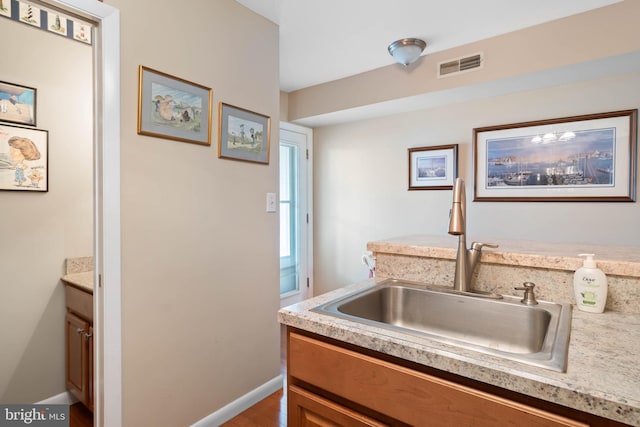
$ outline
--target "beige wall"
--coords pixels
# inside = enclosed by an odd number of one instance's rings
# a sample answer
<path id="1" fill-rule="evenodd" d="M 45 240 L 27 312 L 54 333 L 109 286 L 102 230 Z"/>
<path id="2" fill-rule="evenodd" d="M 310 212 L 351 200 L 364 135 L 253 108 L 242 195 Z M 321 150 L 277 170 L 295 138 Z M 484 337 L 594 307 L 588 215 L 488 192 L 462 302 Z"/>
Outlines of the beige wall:
<path id="1" fill-rule="evenodd" d="M 288 102 L 288 93 L 284 92 L 280 92 L 280 120 L 283 121 L 288 121 L 288 111 L 289 107 Z"/>
<path id="2" fill-rule="evenodd" d="M 408 171 L 407 148 L 459 143 L 459 175 L 467 181 L 468 200 L 473 198 L 472 129 L 477 127 L 636 108 L 640 106 L 640 72 L 615 69 L 610 77 L 600 77 L 574 83 L 562 83 L 551 79 L 539 89 L 517 88 L 509 94 L 461 97 L 456 101 L 422 110 L 314 129 L 314 217 L 315 293 L 319 294 L 367 278 L 368 269 L 359 262 L 368 241 L 414 234 L 447 235 L 448 215 L 451 204 L 451 191 L 407 191 Z M 489 241 L 493 238 L 573 242 L 638 246 L 640 242 L 640 229 L 637 225 L 640 209 L 637 203 L 506 203 L 477 202 L 468 204 L 468 240 Z M 607 48 L 613 53 L 620 53 L 619 48 L 640 50 L 638 30 L 629 28 L 626 14 L 631 9 L 638 10 L 640 3 L 625 2 L 612 7 L 624 16 L 617 16 L 620 28 L 609 28 L 612 9 L 606 8 L 589 14 L 589 19 L 599 23 L 594 13 L 601 13 L 602 20 L 597 33 L 600 38 L 593 50 L 602 56 Z M 568 49 L 585 30 L 571 26 L 557 34 L 555 45 Z M 502 44 L 513 43 L 510 51 L 526 56 L 529 39 L 518 32 L 503 37 Z M 376 93 L 379 86 L 361 84 L 358 93 L 367 94 Z M 470 87 L 462 93 L 472 94 L 469 78 L 461 76 L 460 87 Z M 328 98 L 341 92 L 327 84 L 323 95 Z M 289 95 L 289 108 L 295 108 L 295 96 Z M 550 60 L 541 56 L 540 61 L 552 65 L 557 58 Z M 476 50 L 491 51 L 479 42 Z M 534 44 L 536 34 L 526 30 Z M 336 105 L 324 111 L 343 108 Z M 581 55 L 581 60 L 589 60 L 588 55 Z M 494 47 L 495 39 L 486 43 Z M 629 47 L 629 39 L 637 45 Z M 576 17 L 579 22 L 587 18 Z M 457 78 L 450 78 L 449 85 Z"/>
<path id="3" fill-rule="evenodd" d="M 526 114 L 532 119 L 557 117 L 636 108 L 640 107 L 640 72 L 629 75 L 466 102 L 448 106 L 353 123 L 314 129 L 314 195 L 315 217 L 314 242 L 316 294 L 320 294 L 367 278 L 368 270 L 359 262 L 368 241 L 417 234 L 448 236 L 448 216 L 451 205 L 451 191 L 408 191 L 408 148 L 448 144 L 459 144 L 459 174 L 467 183 L 467 199 L 473 198 L 472 129 L 477 127 L 520 122 Z M 469 202 L 467 206 L 467 240 L 490 242 L 494 238 L 639 246 L 640 242 L 640 206 L 636 203 L 511 203 Z"/>
<path id="4" fill-rule="evenodd" d="M 0 40 L 11 41 L 2 44 L 2 80 L 37 88 L 37 128 L 49 131 L 49 193 L 0 191 L 0 331 L 0 403 L 26 403 L 40 401 L 65 391 L 64 366 L 64 291 L 61 281 L 65 258 L 92 255 L 92 148 L 92 47 L 0 17 Z M 8 146 L 0 146 L 0 152 L 7 152 Z"/>
<path id="5" fill-rule="evenodd" d="M 521 76 L 560 67 L 567 67 L 587 61 L 597 60 L 640 50 L 636 17 L 640 15 L 640 1 L 624 1 L 613 5 L 458 47 L 422 56 L 416 65 L 406 69 L 397 63 L 361 74 L 288 93 L 288 120 L 294 122 L 303 119 L 408 97 L 421 96 L 478 84 L 498 81 L 517 76 Z M 437 78 L 437 63 L 483 52 L 484 63 L 482 68 L 473 72 L 445 78 Z"/>
<path id="6" fill-rule="evenodd" d="M 231 0 L 178 2 L 167 0 L 106 0 L 121 11 L 121 168 L 123 369 L 123 426 L 188 426 L 279 375 L 279 330 L 276 318 L 279 302 L 278 215 L 265 212 L 265 193 L 277 192 L 279 99 L 278 78 L 278 27 Z M 212 88 L 214 101 L 212 146 L 201 146 L 136 134 L 139 64 Z M 270 164 L 264 165 L 217 158 L 218 103 L 222 101 L 272 117 Z"/>

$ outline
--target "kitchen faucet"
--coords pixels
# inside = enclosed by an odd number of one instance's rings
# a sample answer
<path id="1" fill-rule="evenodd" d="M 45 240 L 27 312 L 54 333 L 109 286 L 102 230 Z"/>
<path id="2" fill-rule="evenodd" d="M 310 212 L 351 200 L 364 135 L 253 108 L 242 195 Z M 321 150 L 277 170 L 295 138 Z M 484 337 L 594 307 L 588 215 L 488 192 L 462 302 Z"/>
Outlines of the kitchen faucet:
<path id="1" fill-rule="evenodd" d="M 466 195 L 464 179 L 456 178 L 453 189 L 453 199 L 449 225 L 449 234 L 458 236 L 458 245 L 455 270 L 454 285 L 454 290 L 463 293 L 470 293 L 474 295 L 498 299 L 503 297 L 496 294 L 471 290 L 471 282 L 476 265 L 480 259 L 482 247 L 498 248 L 498 245 L 492 244 L 473 242 L 471 248 L 467 249 L 466 244 Z"/>

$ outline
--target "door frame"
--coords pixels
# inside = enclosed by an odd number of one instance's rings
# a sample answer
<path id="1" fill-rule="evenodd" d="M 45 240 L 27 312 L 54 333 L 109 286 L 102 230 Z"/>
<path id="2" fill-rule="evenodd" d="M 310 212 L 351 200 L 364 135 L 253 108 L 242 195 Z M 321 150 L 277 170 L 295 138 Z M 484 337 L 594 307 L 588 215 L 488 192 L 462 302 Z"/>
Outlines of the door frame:
<path id="1" fill-rule="evenodd" d="M 122 362 L 121 275 L 120 205 L 120 15 L 119 9 L 94 0 L 41 0 L 45 3 L 86 17 L 98 23 L 94 36 L 94 236 L 94 314 L 96 339 L 94 339 L 95 367 L 94 387 L 95 391 L 94 416 L 95 426 L 122 426 Z"/>
<path id="2" fill-rule="evenodd" d="M 314 296 L 313 239 L 313 140 L 313 129 L 286 122 L 280 122 L 280 129 L 305 135 L 307 142 L 306 176 L 306 188 L 302 189 L 306 194 L 306 213 L 307 217 L 306 226 L 306 232 L 303 240 L 306 247 L 306 255 L 305 259 L 306 269 L 306 276 L 308 279 L 308 287 L 300 292 L 280 299 L 280 306 L 283 307 Z"/>

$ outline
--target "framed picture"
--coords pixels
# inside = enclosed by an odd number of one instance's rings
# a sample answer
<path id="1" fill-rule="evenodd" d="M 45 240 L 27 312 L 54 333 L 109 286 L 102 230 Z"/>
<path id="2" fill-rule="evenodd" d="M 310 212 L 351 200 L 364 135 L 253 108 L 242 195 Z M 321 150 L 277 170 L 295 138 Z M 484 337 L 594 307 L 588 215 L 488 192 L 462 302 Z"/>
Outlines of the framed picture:
<path id="1" fill-rule="evenodd" d="M 37 90 L 33 88 L 6 82 L 0 81 L 0 121 L 32 126 L 36 126 L 36 98 Z"/>
<path id="2" fill-rule="evenodd" d="M 220 102 L 219 115 L 219 136 L 218 157 L 250 162 L 269 164 L 270 129 L 270 117 Z"/>
<path id="3" fill-rule="evenodd" d="M 620 111 L 479 128 L 474 129 L 474 201 L 584 201 L 635 202 L 637 131 L 637 110 Z"/>
<path id="4" fill-rule="evenodd" d="M 48 192 L 48 131 L 31 128 L 0 124 L 0 190 L 43 192 Z"/>
<path id="5" fill-rule="evenodd" d="M 454 181 L 457 176 L 457 159 L 458 145 L 444 145 L 440 146 L 412 148 L 408 149 L 409 157 L 409 183 L 408 190 L 445 190 L 453 188 Z"/>
<path id="6" fill-rule="evenodd" d="M 204 145 L 211 145 L 211 127 L 212 93 L 211 89 L 140 65 L 139 70 L 138 123 L 138 134 L 163 138 Z"/>

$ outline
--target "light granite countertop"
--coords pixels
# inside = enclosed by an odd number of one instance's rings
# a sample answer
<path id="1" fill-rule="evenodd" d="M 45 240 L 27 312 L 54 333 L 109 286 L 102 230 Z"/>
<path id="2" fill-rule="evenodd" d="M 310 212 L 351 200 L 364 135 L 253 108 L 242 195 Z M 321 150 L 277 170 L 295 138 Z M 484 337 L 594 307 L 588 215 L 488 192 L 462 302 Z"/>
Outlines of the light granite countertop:
<path id="1" fill-rule="evenodd" d="M 88 272 L 83 272 L 68 274 L 64 275 L 61 279 L 64 283 L 68 284 L 86 292 L 93 293 L 94 285 L 94 276 L 93 271 L 86 271 Z"/>
<path id="2" fill-rule="evenodd" d="M 637 358 L 640 353 L 640 315 L 612 312 L 593 314 L 573 310 L 572 327 L 566 374 L 534 367 L 434 341 L 427 338 L 419 338 L 310 311 L 314 307 L 356 291 L 375 285 L 375 278 L 364 282 L 348 286 L 282 309 L 277 314 L 280 323 L 376 351 L 480 381 L 503 388 L 632 425 L 640 426 L 640 365 Z"/>
<path id="3" fill-rule="evenodd" d="M 65 273 L 61 279 L 65 284 L 68 284 L 86 292 L 93 293 L 94 285 L 94 260 L 92 256 L 86 256 L 82 257 L 68 258 L 65 261 Z"/>
<path id="4" fill-rule="evenodd" d="M 498 248 L 488 248 L 482 251 L 481 262 L 515 266 L 544 268 L 556 270 L 574 271 L 583 265 L 583 260 L 577 254 L 588 253 L 595 254 L 595 260 L 599 268 L 606 274 L 633 277 L 640 277 L 640 247 L 551 242 L 466 237 L 468 246 L 473 241 L 498 244 Z M 458 239 L 453 236 L 414 235 L 388 239 L 368 243 L 367 248 L 370 251 L 412 256 L 449 259 L 455 259 Z"/>

